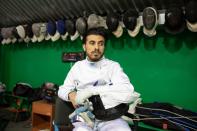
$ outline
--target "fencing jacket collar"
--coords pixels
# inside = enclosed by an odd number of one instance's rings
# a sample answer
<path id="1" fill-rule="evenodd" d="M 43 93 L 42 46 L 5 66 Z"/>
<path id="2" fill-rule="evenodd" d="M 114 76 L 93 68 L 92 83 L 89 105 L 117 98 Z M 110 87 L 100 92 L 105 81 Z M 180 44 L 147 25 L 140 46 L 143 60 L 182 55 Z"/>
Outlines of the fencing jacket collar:
<path id="1" fill-rule="evenodd" d="M 86 57 L 86 63 L 93 68 L 100 68 L 105 65 L 105 57 L 103 56 L 99 61 L 93 62 L 88 59 L 88 57 Z"/>

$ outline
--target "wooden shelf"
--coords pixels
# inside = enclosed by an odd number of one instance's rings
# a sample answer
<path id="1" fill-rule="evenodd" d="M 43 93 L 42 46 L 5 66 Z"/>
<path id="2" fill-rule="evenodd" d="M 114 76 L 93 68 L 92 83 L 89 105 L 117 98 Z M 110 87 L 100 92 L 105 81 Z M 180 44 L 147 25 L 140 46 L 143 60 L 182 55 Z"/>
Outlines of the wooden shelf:
<path id="1" fill-rule="evenodd" d="M 50 129 L 50 131 L 53 131 L 53 127 L 52 123 L 54 116 L 54 106 L 55 108 L 54 104 L 46 102 L 47 101 L 42 100 L 41 101 L 37 101 L 33 102 L 32 107 L 32 131 L 38 131 L 44 129 Z"/>

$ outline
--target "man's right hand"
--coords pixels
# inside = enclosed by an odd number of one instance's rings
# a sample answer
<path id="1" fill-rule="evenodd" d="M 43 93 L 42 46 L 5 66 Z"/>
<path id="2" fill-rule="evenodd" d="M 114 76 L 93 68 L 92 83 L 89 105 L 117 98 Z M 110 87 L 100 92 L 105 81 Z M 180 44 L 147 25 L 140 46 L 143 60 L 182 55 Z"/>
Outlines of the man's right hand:
<path id="1" fill-rule="evenodd" d="M 96 91 L 93 87 L 90 87 L 77 91 L 76 96 L 75 102 L 79 105 L 83 105 L 87 99 L 93 95 L 98 95 L 98 91 L 97 93 Z"/>
<path id="2" fill-rule="evenodd" d="M 77 108 L 78 105 L 75 100 L 76 98 L 76 92 L 74 91 L 72 92 L 70 92 L 68 96 L 69 96 L 69 100 L 70 100 L 74 108 Z"/>

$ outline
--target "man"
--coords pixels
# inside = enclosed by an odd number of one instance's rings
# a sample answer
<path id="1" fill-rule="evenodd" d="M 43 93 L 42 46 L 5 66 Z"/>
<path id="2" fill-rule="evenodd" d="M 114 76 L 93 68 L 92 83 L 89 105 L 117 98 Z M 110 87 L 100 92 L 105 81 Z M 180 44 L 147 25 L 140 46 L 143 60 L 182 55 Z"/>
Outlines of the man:
<path id="1" fill-rule="evenodd" d="M 106 40 L 106 34 L 104 28 L 92 28 L 94 29 L 89 29 L 83 38 L 83 48 L 86 53 L 87 57 L 85 60 L 80 61 L 76 62 L 69 72 L 65 80 L 63 85 L 59 88 L 58 95 L 63 100 L 72 102 L 73 105 L 76 109 L 79 105 L 83 105 L 86 100 L 96 96 L 100 98 L 97 101 L 101 100 L 103 102 L 97 103 L 95 107 L 93 102 L 94 112 L 96 117 L 94 128 L 89 127 L 86 123 L 80 122 L 72 123 L 75 127 L 74 130 L 79 131 L 90 131 L 94 130 L 103 131 L 129 131 L 131 130 L 126 121 L 121 118 L 121 113 L 126 111 L 122 109 L 128 110 L 126 105 L 134 100 L 133 92 L 134 94 L 134 89 L 127 76 L 122 69 L 118 63 L 108 59 L 104 58 L 104 52 Z M 98 107 L 100 109 L 95 109 Z"/>

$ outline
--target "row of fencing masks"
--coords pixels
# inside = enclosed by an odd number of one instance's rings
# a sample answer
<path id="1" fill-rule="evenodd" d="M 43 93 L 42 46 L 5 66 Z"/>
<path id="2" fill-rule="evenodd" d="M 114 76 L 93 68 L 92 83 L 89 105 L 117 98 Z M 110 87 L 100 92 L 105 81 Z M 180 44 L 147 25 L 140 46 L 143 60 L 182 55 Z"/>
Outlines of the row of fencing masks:
<path id="1" fill-rule="evenodd" d="M 126 11 L 123 17 L 123 22 L 126 28 L 128 33 L 131 37 L 134 37 L 139 33 L 140 29 L 140 25 L 141 27 L 140 22 L 139 15 L 137 11 L 132 9 L 131 9 L 127 11 Z"/>
<path id="2" fill-rule="evenodd" d="M 49 40 L 56 41 L 61 37 L 65 41 L 69 35 L 72 41 L 77 39 L 79 35 L 83 36 L 87 30 L 87 29 L 101 27 L 105 27 L 111 32 L 118 38 L 123 34 L 123 29 L 120 20 L 120 15 L 116 13 L 109 13 L 106 18 L 106 20 L 102 17 L 98 15 L 94 14 L 90 14 L 87 19 L 83 17 L 79 17 L 78 19 L 74 20 L 66 20 L 50 21 L 47 23 L 37 23 L 24 25 L 20 25 L 16 27 L 10 27 L 1 29 L 0 39 L 3 44 L 8 43 L 14 43 L 18 40 L 19 42 L 23 40 L 28 43 L 29 41 L 36 42 L 36 41 L 40 42 L 45 39 L 45 40 Z M 165 21 L 164 25 L 166 33 L 175 34 L 182 32 L 185 28 L 185 25 L 187 25 L 188 29 L 193 32 L 197 32 L 197 1 L 191 0 L 186 4 L 185 11 L 185 15 L 182 9 L 177 7 L 171 7 L 166 10 L 165 15 Z M 143 30 L 144 34 L 150 37 L 156 35 L 156 28 L 158 24 L 158 13 L 156 9 L 152 7 L 146 7 L 143 11 L 142 20 L 144 25 Z M 129 9 L 124 13 L 123 18 L 123 23 L 131 37 L 135 37 L 139 32 L 141 25 L 138 12 L 135 10 Z"/>
<path id="3" fill-rule="evenodd" d="M 196 0 L 192 0 L 188 2 L 185 8 L 185 15 L 188 29 L 193 32 L 197 32 L 197 1 Z"/>
<path id="4" fill-rule="evenodd" d="M 73 41 L 77 39 L 79 35 L 78 30 L 80 31 L 81 35 L 83 35 L 86 30 L 87 22 L 84 20 L 79 19 L 78 22 L 79 23 L 75 25 L 76 22 L 72 20 L 58 20 L 57 22 L 53 21 L 49 21 L 48 23 L 37 23 L 24 25 L 20 25 L 16 27 L 14 27 L 2 28 L 0 31 L 0 38 L 3 44 L 15 43 L 18 39 L 19 43 L 21 41 L 27 42 L 26 43 L 30 42 L 30 41 L 34 43 L 36 42 L 40 42 L 44 40 L 50 40 L 55 41 L 59 39 L 60 37 L 64 40 L 66 40 L 68 35 L 70 35 L 71 40 Z"/>
<path id="5" fill-rule="evenodd" d="M 66 21 L 62 20 L 58 20 L 57 22 L 53 21 L 49 21 L 48 23 L 36 23 L 32 25 L 32 30 L 34 35 L 33 38 L 35 40 L 31 41 L 34 42 L 38 41 L 39 42 L 43 40 L 43 39 L 48 40 L 56 41 L 61 38 L 64 40 L 66 40 L 68 35 L 70 35 L 71 39 L 71 40 L 75 40 L 78 36 L 76 32 L 75 26 L 73 21 L 69 20 Z M 39 37 L 43 38 L 39 40 Z M 73 33 L 74 31 L 74 35 Z"/>
<path id="6" fill-rule="evenodd" d="M 158 24 L 158 13 L 156 9 L 152 7 L 146 7 L 143 11 L 142 19 L 143 21 L 143 26 L 144 24 L 143 30 L 144 34 L 145 34 L 150 37 L 155 36 L 156 34 L 156 28 Z"/>

